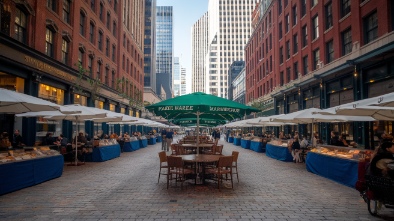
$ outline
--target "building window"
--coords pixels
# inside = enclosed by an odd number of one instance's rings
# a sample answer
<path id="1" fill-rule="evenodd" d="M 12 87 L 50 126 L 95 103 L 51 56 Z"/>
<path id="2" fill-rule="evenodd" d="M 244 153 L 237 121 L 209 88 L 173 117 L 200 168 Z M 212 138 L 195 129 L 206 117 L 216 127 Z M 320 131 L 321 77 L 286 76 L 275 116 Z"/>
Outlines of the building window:
<path id="1" fill-rule="evenodd" d="M 26 43 L 26 30 L 27 18 L 25 13 L 20 10 L 21 9 L 16 8 L 15 15 L 15 28 L 14 26 L 15 32 L 15 39 L 23 43 Z"/>
<path id="2" fill-rule="evenodd" d="M 298 51 L 298 34 L 294 34 L 296 35 L 293 35 L 293 54 L 296 54 Z"/>
<path id="3" fill-rule="evenodd" d="M 280 22 L 279 25 L 279 39 L 282 39 L 282 22 Z"/>
<path id="4" fill-rule="evenodd" d="M 302 47 L 306 47 L 308 43 L 308 38 L 307 25 L 304 25 L 302 28 Z"/>
<path id="5" fill-rule="evenodd" d="M 365 44 L 367 44 L 372 41 L 378 38 L 378 20 L 377 13 L 376 11 L 364 18 L 364 34 Z"/>
<path id="6" fill-rule="evenodd" d="M 80 33 L 83 37 L 85 33 L 85 27 L 86 17 L 84 13 L 84 12 L 81 11 L 80 14 Z"/>
<path id="7" fill-rule="evenodd" d="M 94 35 L 95 27 L 93 23 L 91 21 L 90 25 L 89 34 L 89 39 L 91 43 L 94 43 Z"/>
<path id="8" fill-rule="evenodd" d="M 311 8 L 318 4 L 318 0 L 311 0 Z"/>
<path id="9" fill-rule="evenodd" d="M 106 25 L 108 30 L 110 30 L 110 25 L 111 19 L 110 12 L 107 12 L 107 18 Z"/>
<path id="10" fill-rule="evenodd" d="M 283 47 L 280 47 L 279 55 L 280 57 L 279 56 L 280 60 L 280 64 L 283 64 Z"/>
<path id="11" fill-rule="evenodd" d="M 104 22 L 104 6 L 100 1 L 99 12 L 99 17 L 102 22 Z"/>
<path id="12" fill-rule="evenodd" d="M 110 45 L 110 41 L 108 37 L 106 40 L 106 50 L 105 48 L 106 52 L 106 56 L 109 57 L 110 53 L 110 51 L 108 50 L 110 50 L 109 46 L 110 47 L 109 43 Z"/>
<path id="13" fill-rule="evenodd" d="M 289 83 L 291 80 L 291 69 L 289 66 L 286 70 L 286 83 Z"/>
<path id="14" fill-rule="evenodd" d="M 299 73 L 298 66 L 298 62 L 295 62 L 293 65 L 293 79 L 298 79 L 298 71 Z"/>
<path id="15" fill-rule="evenodd" d="M 351 9 L 351 0 L 339 0 L 341 1 L 340 5 L 341 11 L 341 18 L 345 16 L 349 13 L 350 13 Z"/>
<path id="16" fill-rule="evenodd" d="M 117 34 L 116 36 L 117 29 L 117 25 L 115 21 L 113 23 L 113 36 L 115 36 L 116 38 Z"/>
<path id="17" fill-rule="evenodd" d="M 282 70 L 280 73 L 280 86 L 283 86 L 284 84 L 284 73 Z"/>
<path id="18" fill-rule="evenodd" d="M 342 47 L 342 54 L 343 56 L 351 52 L 352 50 L 352 41 L 351 30 L 350 28 L 341 33 Z"/>
<path id="19" fill-rule="evenodd" d="M 92 77 L 93 75 L 93 56 L 89 56 L 88 59 L 88 66 L 89 76 Z"/>
<path id="20" fill-rule="evenodd" d="M 319 31 L 318 20 L 318 16 L 316 15 L 312 20 L 313 29 L 312 32 L 313 32 L 312 35 L 312 39 L 314 40 L 319 37 Z"/>
<path id="21" fill-rule="evenodd" d="M 305 16 L 306 14 L 306 1 L 308 0 L 301 0 L 301 17 Z"/>
<path id="22" fill-rule="evenodd" d="M 112 71 L 111 86 L 114 90 L 115 88 L 115 71 Z"/>
<path id="23" fill-rule="evenodd" d="M 304 56 L 302 60 L 303 62 L 303 75 L 309 74 L 308 73 L 308 56 Z"/>
<path id="24" fill-rule="evenodd" d="M 63 14 L 63 21 L 69 24 L 70 24 L 70 0 L 63 0 L 63 8 L 62 6 Z"/>
<path id="25" fill-rule="evenodd" d="M 319 49 L 317 49 L 313 51 L 313 70 L 315 70 L 319 68 L 320 57 L 320 53 Z"/>
<path id="26" fill-rule="evenodd" d="M 90 0 L 90 6 L 93 11 L 95 11 L 95 1 L 97 0 Z"/>
<path id="27" fill-rule="evenodd" d="M 56 12 L 56 4 L 57 0 L 47 0 L 47 7 L 53 11 Z"/>
<path id="28" fill-rule="evenodd" d="M 292 22 L 293 26 L 297 24 L 297 6 L 295 5 L 292 9 L 293 17 L 293 21 Z"/>
<path id="29" fill-rule="evenodd" d="M 329 3 L 325 5 L 325 28 L 326 30 L 332 27 L 333 25 L 333 21 L 332 6 L 332 2 L 330 1 Z"/>
<path id="30" fill-rule="evenodd" d="M 80 63 L 83 68 L 84 64 L 84 50 L 83 48 L 79 48 L 78 55 L 78 59 L 79 65 Z"/>
<path id="31" fill-rule="evenodd" d="M 326 43 L 326 62 L 329 63 L 333 61 L 334 59 L 334 53 L 333 40 L 332 40 Z"/>
<path id="32" fill-rule="evenodd" d="M 61 59 L 62 63 L 67 64 L 68 64 L 68 60 L 69 48 L 69 43 L 66 39 L 62 39 L 62 54 Z"/>
<path id="33" fill-rule="evenodd" d="M 115 61 L 116 55 L 115 57 L 116 53 L 116 46 L 114 45 L 112 45 L 112 61 L 116 62 Z"/>
<path id="34" fill-rule="evenodd" d="M 286 44 L 286 58 L 289 59 L 291 54 L 290 43 L 290 41 L 287 41 Z"/>
<path id="35" fill-rule="evenodd" d="M 115 0 L 114 3 L 114 11 L 117 12 L 118 2 L 118 0 Z"/>
<path id="36" fill-rule="evenodd" d="M 100 30 L 98 36 L 98 47 L 101 52 L 103 49 L 102 45 L 103 41 L 103 34 Z"/>
<path id="37" fill-rule="evenodd" d="M 286 24 L 285 29 L 286 34 L 288 31 L 289 33 L 290 27 L 290 17 L 288 13 L 285 17 Z"/>
<path id="38" fill-rule="evenodd" d="M 97 74 L 96 79 L 97 77 L 100 81 L 101 73 L 101 69 L 102 65 L 101 61 L 98 61 L 97 66 Z"/>
<path id="39" fill-rule="evenodd" d="M 105 86 L 106 84 L 108 87 L 109 83 L 109 78 L 108 80 L 109 72 L 109 67 L 106 67 L 104 79 Z"/>
<path id="40" fill-rule="evenodd" d="M 46 28 L 46 39 L 45 50 L 45 54 L 51 57 L 53 57 L 54 53 L 53 40 L 54 39 L 53 35 L 54 35 L 53 31 L 48 28 Z"/>

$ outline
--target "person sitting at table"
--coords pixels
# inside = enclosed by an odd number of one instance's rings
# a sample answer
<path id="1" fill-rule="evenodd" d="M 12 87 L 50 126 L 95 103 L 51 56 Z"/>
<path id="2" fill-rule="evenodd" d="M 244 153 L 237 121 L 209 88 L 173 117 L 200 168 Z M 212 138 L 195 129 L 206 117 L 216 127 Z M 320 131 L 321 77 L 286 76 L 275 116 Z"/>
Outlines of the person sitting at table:
<path id="1" fill-rule="evenodd" d="M 42 145 L 51 145 L 54 144 L 52 143 L 56 141 L 53 137 L 53 133 L 49 132 L 48 131 L 42 141 Z"/>
<path id="2" fill-rule="evenodd" d="M 61 147 L 67 147 L 65 146 L 70 145 L 70 143 L 69 143 L 67 138 L 62 134 L 61 133 L 58 137 L 56 142 L 54 142 L 54 144 L 59 145 Z"/>
<path id="3" fill-rule="evenodd" d="M 390 164 L 394 163 L 394 143 L 390 141 L 391 142 L 387 141 L 381 144 L 375 156 L 372 158 L 370 166 L 370 171 L 372 175 L 379 176 L 387 176 L 393 178 L 394 178 L 394 171 L 389 169 L 388 164 Z"/>
<path id="4" fill-rule="evenodd" d="M 81 143 L 86 144 L 87 142 L 86 137 L 85 137 L 83 132 L 79 132 L 79 135 L 76 137 L 74 137 L 73 142 L 74 145 L 76 141 L 79 143 Z"/>
<path id="5" fill-rule="evenodd" d="M 338 132 L 332 131 L 331 132 L 330 145 L 339 146 L 338 143 L 339 139 L 339 135 Z"/>
<path id="6" fill-rule="evenodd" d="M 339 138 L 337 142 L 337 146 L 341 146 L 348 147 L 349 145 L 346 140 L 346 138 L 344 134 L 342 134 Z"/>
<path id="7" fill-rule="evenodd" d="M 291 153 L 293 157 L 293 162 L 296 163 L 301 162 L 299 154 L 300 152 L 300 145 L 298 136 L 296 136 L 293 141 L 291 147 L 292 151 Z"/>

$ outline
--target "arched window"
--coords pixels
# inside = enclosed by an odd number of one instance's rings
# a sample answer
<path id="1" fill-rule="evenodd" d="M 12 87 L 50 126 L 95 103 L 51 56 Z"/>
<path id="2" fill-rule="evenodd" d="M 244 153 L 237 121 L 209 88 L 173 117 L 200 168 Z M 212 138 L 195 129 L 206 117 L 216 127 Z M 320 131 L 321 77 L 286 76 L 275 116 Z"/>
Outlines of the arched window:
<path id="1" fill-rule="evenodd" d="M 51 57 L 55 56 L 54 55 L 54 46 L 53 42 L 54 38 L 54 32 L 47 26 L 46 30 L 46 34 L 45 41 L 46 41 L 45 46 L 45 54 Z"/>
<path id="2" fill-rule="evenodd" d="M 82 9 L 80 12 L 80 34 L 83 36 L 85 36 L 85 30 L 86 18 L 86 14 Z"/>

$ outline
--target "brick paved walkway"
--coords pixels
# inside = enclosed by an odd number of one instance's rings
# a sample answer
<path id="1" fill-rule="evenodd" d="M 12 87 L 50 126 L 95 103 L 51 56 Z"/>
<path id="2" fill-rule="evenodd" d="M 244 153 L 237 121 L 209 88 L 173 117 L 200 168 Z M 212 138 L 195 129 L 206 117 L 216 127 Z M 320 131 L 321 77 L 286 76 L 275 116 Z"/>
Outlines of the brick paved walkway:
<path id="1" fill-rule="evenodd" d="M 5 195 L 0 197 L 0 220 L 183 220 L 347 220 L 380 220 L 369 215 L 366 205 L 356 190 L 334 182 L 306 171 L 305 164 L 286 163 L 269 158 L 262 154 L 236 147 L 221 140 L 225 144 L 224 155 L 230 155 L 232 150 L 240 151 L 239 163 L 240 183 L 234 182 L 234 189 L 223 187 L 220 193 L 213 182 L 205 186 L 195 186 L 188 182 L 181 191 L 180 186 L 173 186 L 167 191 L 164 176 L 157 184 L 158 166 L 158 153 L 161 148 L 161 143 L 129 153 L 122 153 L 120 158 L 100 163 L 91 163 L 78 167 L 65 167 L 62 177 L 28 188 Z M 394 220 L 394 210 L 383 209 L 385 220 Z"/>

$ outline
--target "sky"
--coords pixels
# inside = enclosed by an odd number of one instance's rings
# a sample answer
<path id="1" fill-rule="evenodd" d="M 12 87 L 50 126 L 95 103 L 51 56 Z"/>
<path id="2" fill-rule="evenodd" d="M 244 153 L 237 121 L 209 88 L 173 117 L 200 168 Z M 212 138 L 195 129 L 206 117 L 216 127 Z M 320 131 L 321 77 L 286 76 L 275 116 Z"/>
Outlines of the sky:
<path id="1" fill-rule="evenodd" d="M 208 0 L 157 0 L 157 6 L 173 6 L 173 29 L 174 37 L 173 41 L 174 49 L 174 57 L 180 57 L 180 63 L 182 67 L 186 68 L 187 78 L 187 93 L 191 93 L 191 69 L 192 65 L 191 48 L 191 28 L 194 23 L 207 11 L 208 7 Z"/>

